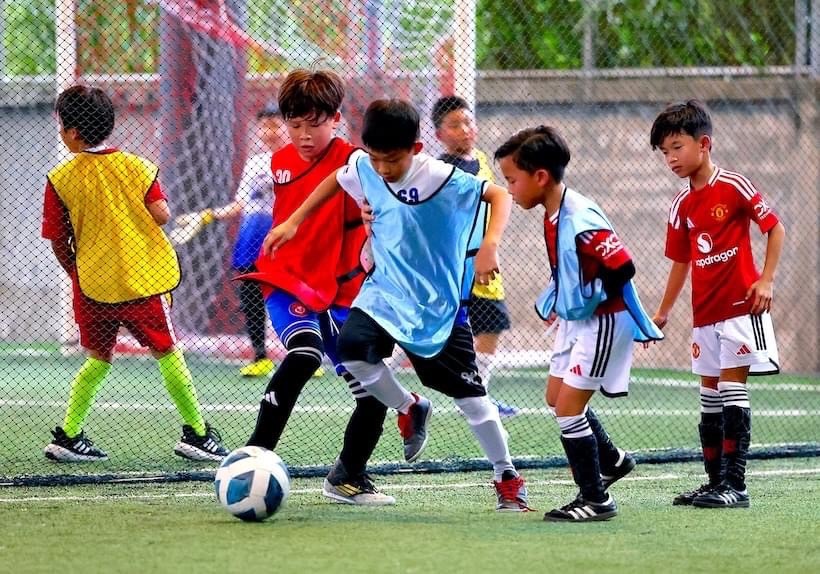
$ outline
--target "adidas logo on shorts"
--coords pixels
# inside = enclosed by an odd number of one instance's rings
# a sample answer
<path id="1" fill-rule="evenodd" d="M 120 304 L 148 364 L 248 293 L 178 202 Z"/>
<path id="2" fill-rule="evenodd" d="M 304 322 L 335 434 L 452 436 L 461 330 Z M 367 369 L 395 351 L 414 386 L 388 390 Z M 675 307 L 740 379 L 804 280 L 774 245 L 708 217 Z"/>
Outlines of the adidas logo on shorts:
<path id="1" fill-rule="evenodd" d="M 736 353 L 737 356 L 742 356 L 747 355 L 751 353 L 751 351 L 746 344 L 742 344 L 741 346 Z"/>

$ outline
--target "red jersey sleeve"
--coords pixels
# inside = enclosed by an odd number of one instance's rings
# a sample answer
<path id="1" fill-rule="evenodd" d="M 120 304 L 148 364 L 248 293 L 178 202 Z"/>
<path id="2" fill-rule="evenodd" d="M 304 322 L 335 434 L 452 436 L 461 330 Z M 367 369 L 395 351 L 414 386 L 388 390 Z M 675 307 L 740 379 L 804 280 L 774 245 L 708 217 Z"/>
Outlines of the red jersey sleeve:
<path id="1" fill-rule="evenodd" d="M 146 205 L 162 200 L 167 200 L 167 197 L 162 189 L 158 180 L 155 180 L 152 184 L 145 196 L 145 203 Z"/>
<path id="2" fill-rule="evenodd" d="M 600 265 L 609 269 L 617 269 L 631 261 L 631 256 L 628 251 L 615 232 L 610 230 L 598 230 L 584 233 L 578 236 L 578 249 L 582 256 L 595 260 Z"/>
<path id="3" fill-rule="evenodd" d="M 49 240 L 57 240 L 71 233 L 71 228 L 67 210 L 65 206 L 57 194 L 50 181 L 47 180 L 45 188 L 43 212 L 41 236 Z"/>
<path id="4" fill-rule="evenodd" d="M 752 220 L 756 222 L 761 232 L 766 234 L 779 223 L 779 219 L 775 213 L 761 194 L 756 189 L 752 188 L 754 194 L 749 198 L 743 194 L 742 196 L 745 201 L 746 208 Z"/>

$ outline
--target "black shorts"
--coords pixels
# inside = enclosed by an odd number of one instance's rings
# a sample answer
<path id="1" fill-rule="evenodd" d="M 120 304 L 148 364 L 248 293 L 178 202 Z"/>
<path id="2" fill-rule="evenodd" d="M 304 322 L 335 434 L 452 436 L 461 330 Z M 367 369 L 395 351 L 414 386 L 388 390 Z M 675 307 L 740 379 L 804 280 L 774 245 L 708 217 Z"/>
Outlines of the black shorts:
<path id="1" fill-rule="evenodd" d="M 414 369 L 422 384 L 453 398 L 479 397 L 486 395 L 486 391 L 477 372 L 476 359 L 472 333 L 468 325 L 456 325 L 442 351 L 434 357 L 424 358 L 409 352 L 406 353 Z M 343 362 L 357 360 L 375 364 L 387 357 L 391 356 L 396 342 L 378 323 L 363 311 L 354 307 L 343 325 L 338 340 L 339 359 Z"/>
<path id="2" fill-rule="evenodd" d="M 504 301 L 485 298 L 471 295 L 469 311 L 469 317 L 473 333 L 477 335 L 485 333 L 498 334 L 509 329 L 511 325 L 509 312 Z"/>

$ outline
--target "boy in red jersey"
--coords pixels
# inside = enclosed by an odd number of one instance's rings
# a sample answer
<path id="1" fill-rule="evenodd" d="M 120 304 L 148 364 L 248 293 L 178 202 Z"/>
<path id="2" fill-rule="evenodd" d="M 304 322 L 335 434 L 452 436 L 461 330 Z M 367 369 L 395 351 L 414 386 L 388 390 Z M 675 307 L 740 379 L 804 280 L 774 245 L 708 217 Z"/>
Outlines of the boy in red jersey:
<path id="1" fill-rule="evenodd" d="M 272 449 L 276 447 L 300 393 L 327 353 L 336 367 L 336 372 L 346 380 L 357 404 L 345 432 L 343 448 L 324 484 L 323 494 L 336 501 L 349 504 L 386 505 L 395 503 L 394 498 L 379 492 L 365 472 L 366 464 L 381 435 L 387 409 L 341 366 L 336 354 L 336 338 L 365 276 L 359 260 L 366 237 L 358 205 L 348 195 L 340 194 L 307 219 L 294 240 L 274 253 L 261 253 L 255 264 L 258 271 L 240 276 L 241 279 L 259 281 L 273 328 L 288 352 L 268 384 L 261 402 L 257 424 L 247 444 Z M 273 210 L 274 226 L 286 220 L 323 179 L 345 164 L 356 147 L 333 134 L 341 118 L 339 111 L 344 97 L 344 83 L 334 72 L 299 70 L 290 73 L 282 85 L 277 99 L 291 142 L 273 154 L 271 164 L 276 194 Z"/>
<path id="2" fill-rule="evenodd" d="M 96 395 L 110 369 L 119 327 L 126 327 L 156 358 L 166 387 L 184 422 L 182 438 L 175 447 L 175 454 L 193 460 L 220 460 L 227 454 L 216 431 L 204 422 L 192 380 L 181 351 L 175 347 L 175 338 L 169 315 L 168 294 L 179 284 L 180 274 L 176 253 L 161 228 L 171 218 L 166 199 L 157 179 L 158 167 L 145 159 L 103 145 L 114 128 L 115 116 L 112 101 L 99 89 L 76 85 L 59 94 L 56 105 L 61 138 L 73 156 L 50 171 L 45 191 L 42 236 L 51 241 L 57 260 L 73 281 L 75 319 L 79 327 L 81 344 L 89 354 L 72 383 L 63 425 L 52 432 L 54 439 L 44 450 L 47 458 L 61 462 L 105 460 L 108 456 L 83 434 L 82 427 Z"/>
<path id="3" fill-rule="evenodd" d="M 634 341 L 660 340 L 663 336 L 643 309 L 631 281 L 636 271 L 631 256 L 600 208 L 594 202 L 563 184 L 564 172 L 570 160 L 570 151 L 564 138 L 551 126 L 539 126 L 518 132 L 498 148 L 494 155 L 503 173 L 514 201 L 526 211 L 540 205 L 545 208 L 544 232 L 551 271 L 551 282 L 536 303 L 536 311 L 550 324 L 559 320 L 547 382 L 546 401 L 559 426 L 562 444 L 580 492 L 574 500 L 545 514 L 545 521 L 578 522 L 606 520 L 618 514 L 617 503 L 608 491 L 612 484 L 632 471 L 636 463 L 630 455 L 615 446 L 588 403 L 597 390 L 607 397 L 627 396 Z"/>
<path id="4" fill-rule="evenodd" d="M 785 235 L 784 227 L 766 201 L 746 177 L 715 166 L 711 159 L 712 139 L 712 121 L 704 105 L 695 100 L 669 105 L 655 120 L 649 138 L 653 149 L 660 149 L 668 166 L 678 177 L 686 179 L 686 185 L 673 201 L 668 222 L 665 255 L 673 261 L 663 298 L 652 320 L 662 329 L 692 267 L 692 306 L 693 310 L 692 371 L 701 377 L 700 397 L 701 407 L 700 437 L 708 483 L 676 497 L 672 504 L 714 508 L 749 507 L 749 498 L 745 482 L 745 469 L 751 434 L 751 413 L 746 381 L 749 374 L 771 374 L 779 372 L 776 347 L 770 314 L 773 282 Z M 749 232 L 750 222 L 755 222 L 768 239 L 763 271 L 759 274 L 754 263 Z"/>

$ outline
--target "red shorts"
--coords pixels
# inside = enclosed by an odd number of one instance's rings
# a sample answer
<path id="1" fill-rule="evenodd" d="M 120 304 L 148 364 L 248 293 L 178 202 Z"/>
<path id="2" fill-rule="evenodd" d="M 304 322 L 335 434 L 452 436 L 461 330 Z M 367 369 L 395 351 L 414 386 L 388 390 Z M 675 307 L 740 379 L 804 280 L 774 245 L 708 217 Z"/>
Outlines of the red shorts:
<path id="1" fill-rule="evenodd" d="M 96 302 L 79 293 L 75 284 L 74 308 L 75 320 L 79 327 L 80 343 L 84 348 L 107 356 L 111 354 L 115 346 L 119 328 L 124 327 L 137 339 L 140 344 L 154 351 L 163 352 L 170 350 L 176 342 L 170 315 L 170 295 L 157 295 L 134 301 L 110 304 Z"/>

